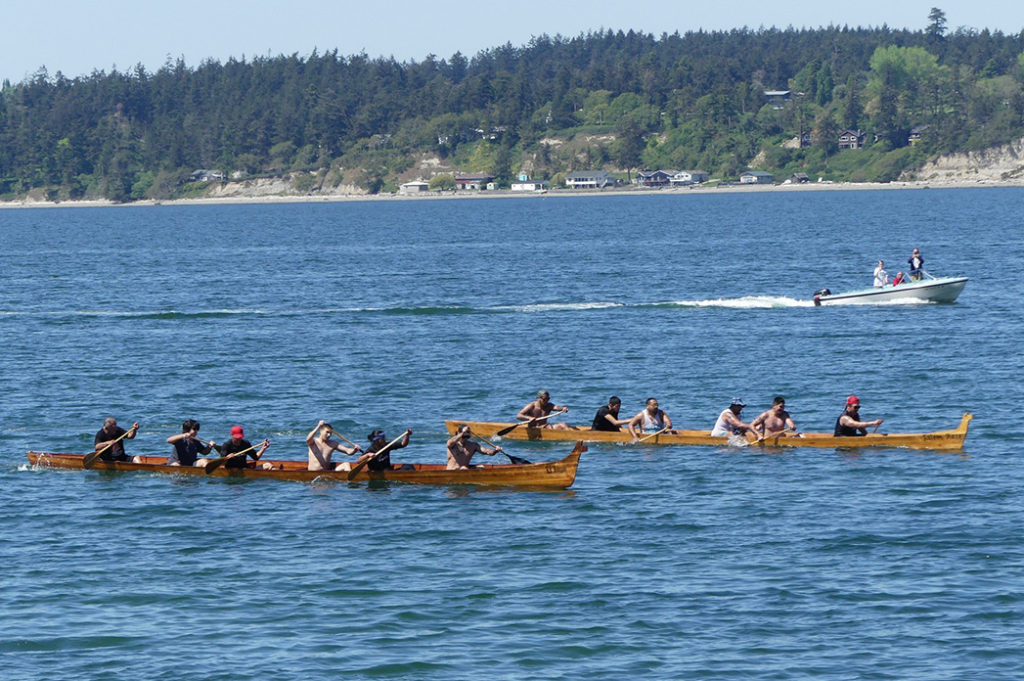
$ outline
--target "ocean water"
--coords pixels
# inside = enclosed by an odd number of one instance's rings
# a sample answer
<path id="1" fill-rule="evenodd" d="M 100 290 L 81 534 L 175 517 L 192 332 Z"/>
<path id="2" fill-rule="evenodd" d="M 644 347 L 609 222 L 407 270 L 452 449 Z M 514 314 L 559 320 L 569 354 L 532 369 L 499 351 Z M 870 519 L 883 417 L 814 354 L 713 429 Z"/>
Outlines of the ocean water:
<path id="1" fill-rule="evenodd" d="M 1019 451 L 1024 283 L 1019 189 L 978 189 L 524 198 L 176 207 L 0 210 L 0 677 L 6 680 L 633 679 L 1023 679 L 1024 469 Z M 395 461 L 443 462 L 444 419 L 507 420 L 542 387 L 570 408 L 569 421 L 586 423 L 612 393 L 634 414 L 653 395 L 678 426 L 709 428 L 733 394 L 746 398 L 748 420 L 781 393 L 801 430 L 829 431 L 851 392 L 860 396 L 865 418 L 884 417 L 883 432 L 952 429 L 966 410 L 976 414 L 964 451 L 748 449 L 590 445 L 573 489 L 559 493 L 459 487 L 234 481 L 29 468 L 26 450 L 87 452 L 105 416 L 142 424 L 129 453 L 162 454 L 186 417 L 202 421 L 200 436 L 222 441 L 235 423 L 272 444 L 268 457 L 303 459 L 305 435 L 321 417 L 357 442 L 378 426 L 392 436 L 409 426 L 413 441 Z M 894 273 L 917 246 L 933 274 L 971 277 L 956 304 L 812 307 L 812 292 L 867 287 L 878 258 Z M 506 442 L 510 452 L 538 462 L 565 456 L 566 444 Z"/>

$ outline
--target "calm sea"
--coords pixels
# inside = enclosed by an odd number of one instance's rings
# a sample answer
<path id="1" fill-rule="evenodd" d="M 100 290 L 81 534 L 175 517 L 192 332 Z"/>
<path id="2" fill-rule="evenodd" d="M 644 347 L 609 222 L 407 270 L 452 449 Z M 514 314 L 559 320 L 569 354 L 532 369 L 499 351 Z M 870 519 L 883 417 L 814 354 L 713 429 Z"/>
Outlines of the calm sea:
<path id="1" fill-rule="evenodd" d="M 1022 189 L 880 191 L 399 201 L 250 206 L 0 210 L 0 677 L 6 680 L 610 679 L 850 679 L 1024 679 L 1020 634 L 1024 620 L 1024 463 L 1020 453 L 1024 318 Z M 26 450 L 87 451 L 105 416 L 142 425 L 128 452 L 165 455 L 184 418 L 201 420 L 201 436 L 221 441 L 239 423 L 251 439 L 270 437 L 274 458 L 305 458 L 305 435 L 321 417 L 358 442 L 373 428 L 413 430 L 412 443 L 395 461 L 442 462 L 445 418 L 506 421 L 542 387 L 571 409 L 570 422 L 587 422 L 612 393 L 634 414 L 653 395 L 679 426 L 709 428 L 733 394 L 747 399 L 749 419 L 781 393 L 802 430 L 830 430 L 849 393 L 890 432 L 952 429 L 966 410 L 977 416 L 961 454 L 899 450 L 762 450 L 592 445 L 571 491 L 553 493 L 449 487 L 248 482 L 30 469 Z M 813 308 L 814 290 L 868 287 L 876 259 L 901 270 L 913 247 L 921 248 L 929 272 L 972 278 L 957 304 Z M 564 444 L 512 442 L 509 451 L 535 461 L 563 457 Z"/>

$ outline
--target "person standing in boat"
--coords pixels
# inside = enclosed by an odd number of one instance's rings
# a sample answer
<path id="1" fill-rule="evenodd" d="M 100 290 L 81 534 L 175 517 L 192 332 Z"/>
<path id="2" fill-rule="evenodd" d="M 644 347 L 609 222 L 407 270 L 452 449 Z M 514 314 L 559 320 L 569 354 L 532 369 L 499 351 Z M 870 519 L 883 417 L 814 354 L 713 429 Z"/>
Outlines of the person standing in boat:
<path id="1" fill-rule="evenodd" d="M 484 447 L 479 443 L 470 439 L 472 435 L 470 427 L 466 424 L 460 424 L 457 428 L 455 433 L 447 442 L 447 470 L 463 470 L 471 468 L 471 458 L 477 453 L 492 456 L 504 450 L 500 446 L 493 448 Z"/>
<path id="2" fill-rule="evenodd" d="M 867 427 L 873 427 L 876 429 L 883 423 L 883 419 L 877 419 L 870 421 L 860 421 L 859 410 L 860 403 L 859 399 L 856 395 L 852 395 L 847 398 L 846 405 L 843 412 L 837 419 L 833 435 L 846 437 L 853 436 L 863 436 L 867 434 Z"/>
<path id="3" fill-rule="evenodd" d="M 205 455 L 218 448 L 215 442 L 211 441 L 205 444 L 196 436 L 200 428 L 200 423 L 192 419 L 188 419 L 182 423 L 181 433 L 169 437 L 166 441 L 173 446 L 172 453 L 166 463 L 172 466 L 204 466 L 210 459 L 200 458 L 200 455 Z"/>
<path id="4" fill-rule="evenodd" d="M 563 405 L 555 404 L 551 402 L 548 390 L 540 390 L 537 394 L 537 399 L 524 406 L 516 416 L 516 420 L 528 422 L 527 427 L 549 428 L 557 430 L 568 430 L 573 428 L 564 422 L 552 423 L 546 420 L 537 422 L 536 419 L 548 416 L 555 412 L 568 413 L 570 407 Z"/>
<path id="5" fill-rule="evenodd" d="M 646 402 L 645 409 L 640 412 L 630 419 L 627 425 L 629 431 L 634 440 L 639 439 L 642 434 L 666 431 L 672 433 L 672 421 L 666 413 L 659 408 L 658 399 L 651 397 Z"/>
<path id="6" fill-rule="evenodd" d="M 99 455 L 99 459 L 105 461 L 128 461 L 129 459 L 125 451 L 124 444 L 124 439 L 134 439 L 139 429 L 139 422 L 134 422 L 129 430 L 125 430 L 117 425 L 116 419 L 109 417 L 104 420 L 103 426 L 94 437 L 94 451 L 106 450 Z"/>
<path id="7" fill-rule="evenodd" d="M 225 457 L 246 452 L 244 456 L 240 455 L 224 462 L 224 468 L 244 468 L 248 466 L 248 458 L 252 458 L 256 464 L 270 445 L 268 438 L 264 440 L 257 450 L 244 436 L 244 429 L 239 425 L 234 425 L 231 430 L 231 438 L 220 446 L 221 455 Z M 270 468 L 271 464 L 261 463 L 257 466 L 263 469 Z"/>
<path id="8" fill-rule="evenodd" d="M 888 274 L 884 268 L 884 261 L 879 260 L 874 271 L 874 279 L 873 288 L 883 288 L 888 282 L 889 278 Z"/>
<path id="9" fill-rule="evenodd" d="M 367 470 L 373 471 L 392 470 L 392 464 L 390 460 L 390 451 L 408 446 L 412 430 L 407 428 L 404 433 L 404 437 L 398 442 L 389 447 L 386 452 L 369 461 L 366 466 Z M 383 430 L 375 429 L 367 436 L 371 444 L 366 451 L 366 455 L 371 457 L 382 451 L 389 443 Z M 357 463 L 362 461 L 364 457 L 360 457 Z"/>
<path id="10" fill-rule="evenodd" d="M 306 440 L 308 448 L 308 471 L 338 471 L 351 470 L 351 464 L 347 462 L 340 462 L 336 464 L 332 461 L 332 452 L 337 451 L 347 455 L 352 455 L 363 451 L 361 446 L 346 447 L 339 442 L 329 438 L 334 429 L 325 420 L 320 420 L 311 432 L 307 435 Z"/>
<path id="11" fill-rule="evenodd" d="M 909 275 L 912 281 L 918 281 L 922 279 L 924 261 L 918 248 L 914 248 L 911 256 L 908 260 L 909 268 Z"/>
<path id="12" fill-rule="evenodd" d="M 765 438 L 777 435 L 788 430 L 793 431 L 793 436 L 800 436 L 791 415 L 785 409 L 785 398 L 777 395 L 773 400 L 772 407 L 755 418 L 750 425 Z"/>
<path id="13" fill-rule="evenodd" d="M 741 398 L 735 397 L 731 401 L 729 407 L 721 412 L 711 432 L 711 436 L 738 436 L 743 437 L 748 431 L 757 438 L 761 437 L 753 425 L 747 424 L 739 419 L 742 409 L 746 406 L 744 401 Z"/>
<path id="14" fill-rule="evenodd" d="M 594 418 L 591 429 L 597 431 L 603 431 L 620 432 L 621 426 L 629 424 L 629 419 L 619 419 L 618 416 L 621 406 L 621 400 L 616 396 L 611 396 L 608 401 L 608 405 L 599 408 Z"/>

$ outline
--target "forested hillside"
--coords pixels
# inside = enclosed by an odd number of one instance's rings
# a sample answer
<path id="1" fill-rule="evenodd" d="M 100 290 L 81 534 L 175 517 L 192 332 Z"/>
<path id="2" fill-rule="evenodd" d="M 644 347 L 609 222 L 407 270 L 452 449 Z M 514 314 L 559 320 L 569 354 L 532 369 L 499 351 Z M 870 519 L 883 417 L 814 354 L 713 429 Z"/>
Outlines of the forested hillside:
<path id="1" fill-rule="evenodd" d="M 941 153 L 980 149 L 1024 136 L 1024 35 L 968 29 L 947 31 L 943 12 L 933 9 L 923 30 L 833 27 L 811 30 L 767 29 L 661 35 L 604 31 L 568 38 L 542 36 L 521 47 L 506 44 L 475 55 L 407 62 L 334 52 L 203 63 L 194 68 L 170 62 L 158 71 L 100 72 L 72 79 L 42 71 L 21 84 L 4 83 L 0 94 L 0 198 L 18 197 L 35 190 L 54 200 L 104 196 L 118 201 L 196 195 L 208 184 L 189 180 L 195 169 L 213 169 L 228 178 L 292 175 L 300 192 L 350 182 L 373 192 L 392 190 L 423 157 L 437 157 L 440 168 L 494 174 L 503 185 L 524 169 L 539 178 L 556 178 L 571 170 L 599 168 L 629 174 L 641 168 L 704 169 L 717 178 L 733 178 L 752 164 L 777 174 L 796 172 L 833 179 L 887 181 Z M 865 148 L 840 151 L 837 140 L 844 129 L 864 132 Z M 790 98 L 770 101 L 764 91 L 791 90 Z M 802 136 L 807 146 L 782 143 Z"/>

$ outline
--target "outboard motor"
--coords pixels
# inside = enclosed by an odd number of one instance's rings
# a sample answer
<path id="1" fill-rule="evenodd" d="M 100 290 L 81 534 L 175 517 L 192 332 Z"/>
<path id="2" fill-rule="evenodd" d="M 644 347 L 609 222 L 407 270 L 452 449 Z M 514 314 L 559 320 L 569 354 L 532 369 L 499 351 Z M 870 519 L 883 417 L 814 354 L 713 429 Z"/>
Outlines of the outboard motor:
<path id="1" fill-rule="evenodd" d="M 827 296 L 831 295 L 831 291 L 827 288 L 823 288 L 815 292 L 813 297 L 814 305 L 817 306 L 821 306 L 820 296 Z"/>

